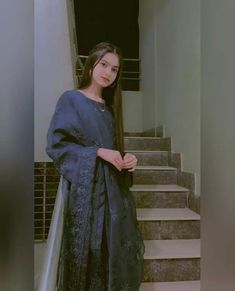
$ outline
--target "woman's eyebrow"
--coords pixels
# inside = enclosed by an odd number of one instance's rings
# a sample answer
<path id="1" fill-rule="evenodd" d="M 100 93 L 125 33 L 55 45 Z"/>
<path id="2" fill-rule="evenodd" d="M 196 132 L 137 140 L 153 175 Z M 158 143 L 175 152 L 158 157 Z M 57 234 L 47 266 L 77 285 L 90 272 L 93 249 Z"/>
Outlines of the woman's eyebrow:
<path id="1" fill-rule="evenodd" d="M 118 65 L 114 65 L 114 66 L 107 61 L 108 60 L 102 59 L 102 61 L 104 61 L 110 65 L 116 68 L 120 68 L 119 67 Z"/>

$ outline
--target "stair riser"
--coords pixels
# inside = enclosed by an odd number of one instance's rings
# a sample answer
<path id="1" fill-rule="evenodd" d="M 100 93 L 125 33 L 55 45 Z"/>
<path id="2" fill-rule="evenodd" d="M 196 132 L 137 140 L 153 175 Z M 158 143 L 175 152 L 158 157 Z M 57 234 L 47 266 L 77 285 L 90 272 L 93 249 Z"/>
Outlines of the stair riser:
<path id="1" fill-rule="evenodd" d="M 146 282 L 141 284 L 140 287 L 139 291 L 200 291 L 200 281 L 198 280 L 194 280 L 192 281 L 171 282 Z"/>
<path id="2" fill-rule="evenodd" d="M 163 137 L 163 135 L 164 129 L 162 125 L 161 125 L 156 128 L 152 128 L 147 131 L 141 132 L 125 132 L 125 137 L 131 136 L 136 137 L 134 136 L 145 137 Z"/>
<path id="3" fill-rule="evenodd" d="M 153 166 L 167 166 L 168 164 L 168 152 L 160 152 L 158 153 L 132 153 L 137 157 L 138 161 L 138 165 Z"/>
<path id="4" fill-rule="evenodd" d="M 182 208 L 187 207 L 187 192 L 169 192 L 141 191 L 133 191 L 131 192 L 134 198 L 136 205 L 137 208 Z"/>
<path id="5" fill-rule="evenodd" d="M 200 258 L 190 258 L 188 259 L 162 259 L 144 260 L 143 282 L 152 282 L 181 281 L 200 280 Z"/>
<path id="6" fill-rule="evenodd" d="M 171 147 L 170 139 L 168 138 L 147 139 L 143 138 L 131 138 L 125 137 L 124 140 L 124 147 L 126 151 L 131 150 L 161 150 L 170 151 Z"/>
<path id="7" fill-rule="evenodd" d="M 200 258 L 183 258 L 179 259 L 144 259 L 143 282 L 161 282 L 184 281 L 189 281 L 200 280 Z M 138 221 L 138 225 L 144 240 L 158 240 L 189 239 L 199 239 L 200 235 L 200 221 L 193 220 L 189 221 L 176 220 L 172 221 L 159 220 L 157 221 Z M 135 201 L 137 208 L 183 208 L 188 206 L 188 192 L 182 192 L 136 191 L 131 191 Z M 177 174 L 176 170 L 141 170 L 137 169 L 133 174 L 133 184 L 177 184 Z M 125 151 L 139 150 L 148 151 L 171 151 L 171 138 L 150 139 L 146 138 L 130 138 L 126 137 L 124 141 Z M 171 161 L 171 165 L 180 169 L 180 157 L 177 157 L 177 164 L 168 153 L 134 153 L 137 157 L 139 166 L 167 166 Z M 159 255 L 159 253 L 156 249 L 156 254 Z"/>
<path id="8" fill-rule="evenodd" d="M 199 221 L 139 221 L 138 223 L 143 239 L 148 240 L 155 240 L 176 239 L 199 239 L 200 235 L 200 225 Z"/>
<path id="9" fill-rule="evenodd" d="M 133 172 L 133 183 L 136 184 L 177 184 L 177 175 L 175 170 L 137 170 Z"/>

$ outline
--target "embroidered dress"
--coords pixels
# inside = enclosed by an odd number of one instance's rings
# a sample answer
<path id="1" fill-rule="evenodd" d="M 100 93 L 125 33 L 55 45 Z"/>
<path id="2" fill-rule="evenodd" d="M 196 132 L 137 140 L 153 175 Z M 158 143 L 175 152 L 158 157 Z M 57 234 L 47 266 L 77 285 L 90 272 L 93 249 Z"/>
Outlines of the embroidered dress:
<path id="1" fill-rule="evenodd" d="M 100 103 L 88 98 L 82 93 L 76 90 L 71 90 L 65 92 L 59 99 L 48 131 L 46 151 L 53 160 L 60 173 L 69 183 L 68 202 L 66 206 L 65 219 L 59 269 L 60 278 L 59 285 L 59 291 L 120 291 L 125 290 L 138 291 L 141 280 L 143 263 L 144 245 L 137 226 L 135 205 L 130 192 L 123 179 L 123 172 L 119 172 L 114 166 L 98 157 L 96 153 L 99 147 L 111 149 L 115 149 L 114 122 L 111 111 L 107 108 L 103 112 Z"/>

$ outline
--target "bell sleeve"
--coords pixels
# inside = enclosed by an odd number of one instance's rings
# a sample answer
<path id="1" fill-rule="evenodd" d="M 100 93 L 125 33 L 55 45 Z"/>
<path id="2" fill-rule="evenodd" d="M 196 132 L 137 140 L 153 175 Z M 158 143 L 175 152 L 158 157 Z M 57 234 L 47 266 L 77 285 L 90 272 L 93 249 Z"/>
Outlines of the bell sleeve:
<path id="1" fill-rule="evenodd" d="M 84 134 L 84 128 L 82 131 L 82 122 L 81 122 L 78 109 L 74 105 L 73 97 L 67 90 L 58 100 L 54 114 L 51 121 L 47 135 L 47 142 L 46 151 L 49 157 L 53 160 L 56 167 L 64 178 L 73 184 L 77 183 L 81 176 L 86 176 L 86 178 L 92 178 L 96 162 L 98 146 L 87 140 Z"/>

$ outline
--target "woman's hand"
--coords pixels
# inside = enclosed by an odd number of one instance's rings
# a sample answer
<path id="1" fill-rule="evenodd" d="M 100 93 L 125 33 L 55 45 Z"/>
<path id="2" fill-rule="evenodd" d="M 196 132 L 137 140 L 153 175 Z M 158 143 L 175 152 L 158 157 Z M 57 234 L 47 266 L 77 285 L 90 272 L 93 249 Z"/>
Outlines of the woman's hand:
<path id="1" fill-rule="evenodd" d="M 130 153 L 126 153 L 124 156 L 123 161 L 124 161 L 123 166 L 124 169 L 128 169 L 129 172 L 133 172 L 134 171 L 138 161 L 135 155 L 134 155 Z"/>
<path id="2" fill-rule="evenodd" d="M 97 151 L 97 156 L 105 160 L 110 163 L 114 166 L 120 171 L 121 171 L 123 167 L 123 163 L 124 163 L 121 155 L 119 151 L 108 149 L 103 148 L 99 148 Z"/>

